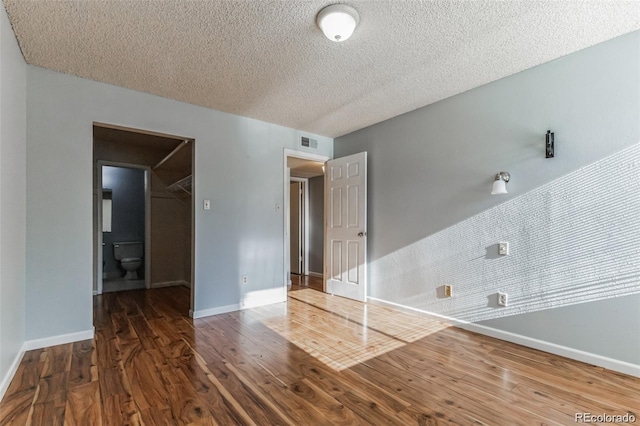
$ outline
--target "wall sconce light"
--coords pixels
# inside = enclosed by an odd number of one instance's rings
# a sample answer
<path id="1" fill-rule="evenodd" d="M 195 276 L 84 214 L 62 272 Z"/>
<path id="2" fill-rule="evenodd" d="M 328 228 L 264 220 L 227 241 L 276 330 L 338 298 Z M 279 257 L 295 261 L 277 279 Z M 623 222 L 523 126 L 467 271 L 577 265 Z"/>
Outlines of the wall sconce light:
<path id="1" fill-rule="evenodd" d="M 341 42 L 347 40 L 353 33 L 359 21 L 359 14 L 354 8 L 344 4 L 335 4 L 324 7 L 318 14 L 316 20 L 318 26 L 323 32 L 328 39 L 337 42 Z"/>
<path id="2" fill-rule="evenodd" d="M 549 130 L 548 130 L 546 134 L 545 148 L 546 150 L 546 158 L 553 158 L 554 156 L 554 133 Z"/>
<path id="3" fill-rule="evenodd" d="M 506 184 L 510 179 L 510 173 L 502 171 L 495 175 L 495 178 L 492 190 L 491 195 L 507 194 Z"/>

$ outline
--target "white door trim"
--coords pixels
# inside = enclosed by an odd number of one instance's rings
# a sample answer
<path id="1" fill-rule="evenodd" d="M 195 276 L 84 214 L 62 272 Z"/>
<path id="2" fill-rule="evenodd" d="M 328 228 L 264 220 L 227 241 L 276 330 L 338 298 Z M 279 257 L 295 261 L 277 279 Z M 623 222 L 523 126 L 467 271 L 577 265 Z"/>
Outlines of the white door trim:
<path id="1" fill-rule="evenodd" d="M 96 283 L 94 287 L 96 294 L 102 294 L 103 290 L 102 264 L 103 254 L 102 215 L 102 167 L 107 166 L 140 169 L 145 171 L 145 251 L 144 255 L 145 265 L 145 287 L 149 290 L 151 279 L 151 183 L 150 178 L 151 169 L 149 166 L 119 162 L 98 160 L 97 163 L 96 189 L 97 199 L 95 229 L 94 228 L 96 245 L 94 248 L 95 252 L 94 278 Z"/>
<path id="2" fill-rule="evenodd" d="M 291 179 L 290 175 L 290 171 L 287 165 L 287 158 L 291 157 L 320 162 L 325 162 L 331 159 L 331 157 L 285 148 L 283 150 L 283 204 L 282 202 L 284 228 L 283 237 L 283 285 L 285 288 L 291 284 L 289 278 L 290 263 L 289 248 L 289 223 L 288 212 L 290 208 L 289 201 L 289 183 Z M 305 263 L 305 270 L 308 270 L 308 260 Z M 323 282 L 323 291 L 325 291 L 324 286 Z"/>
<path id="3" fill-rule="evenodd" d="M 295 182 L 301 182 L 302 186 L 303 196 L 301 208 L 302 209 L 303 227 L 302 240 L 301 244 L 303 249 L 303 274 L 308 276 L 309 272 L 308 262 L 309 264 L 309 199 L 308 186 L 309 179 L 307 178 L 290 177 L 290 181 Z M 287 214 L 289 214 L 291 210 L 287 210 Z"/>

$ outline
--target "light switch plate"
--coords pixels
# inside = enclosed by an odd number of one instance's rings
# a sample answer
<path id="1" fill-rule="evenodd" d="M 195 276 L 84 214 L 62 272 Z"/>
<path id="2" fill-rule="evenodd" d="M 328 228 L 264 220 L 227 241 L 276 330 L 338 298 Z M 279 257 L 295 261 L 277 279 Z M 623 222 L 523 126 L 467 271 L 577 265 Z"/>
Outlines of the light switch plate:
<path id="1" fill-rule="evenodd" d="M 211 207 L 210 200 L 204 200 L 203 205 L 203 209 L 206 210 L 210 210 Z"/>
<path id="2" fill-rule="evenodd" d="M 501 255 L 505 256 L 510 254 L 509 249 L 509 243 L 507 242 L 499 242 L 498 245 L 499 251 L 499 255 Z"/>

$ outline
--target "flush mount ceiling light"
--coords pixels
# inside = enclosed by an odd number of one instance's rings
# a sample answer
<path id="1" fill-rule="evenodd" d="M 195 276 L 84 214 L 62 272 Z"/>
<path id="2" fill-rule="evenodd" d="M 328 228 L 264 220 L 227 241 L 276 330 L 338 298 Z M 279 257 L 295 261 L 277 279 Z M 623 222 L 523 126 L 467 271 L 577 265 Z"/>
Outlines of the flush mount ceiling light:
<path id="1" fill-rule="evenodd" d="M 341 42 L 347 40 L 353 33 L 359 21 L 359 14 L 354 8 L 344 4 L 334 4 L 323 8 L 318 14 L 316 20 L 317 24 L 328 39 L 337 42 Z"/>
<path id="2" fill-rule="evenodd" d="M 502 171 L 496 174 L 492 189 L 491 195 L 507 194 L 506 184 L 510 179 L 510 173 Z"/>

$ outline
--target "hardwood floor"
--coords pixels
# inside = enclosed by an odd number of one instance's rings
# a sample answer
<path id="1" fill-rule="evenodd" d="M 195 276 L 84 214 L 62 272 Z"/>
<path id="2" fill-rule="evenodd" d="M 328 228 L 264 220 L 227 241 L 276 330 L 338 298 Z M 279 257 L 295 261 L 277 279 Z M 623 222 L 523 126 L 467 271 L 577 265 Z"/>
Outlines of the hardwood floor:
<path id="1" fill-rule="evenodd" d="M 294 291 L 309 288 L 320 291 L 323 291 L 323 278 L 321 277 L 305 275 L 299 275 L 291 274 L 291 279 L 292 283 L 290 291 Z"/>
<path id="2" fill-rule="evenodd" d="M 640 414 L 640 379 L 476 334 L 377 305 L 366 305 L 321 293 L 299 283 L 293 285 L 286 303 L 193 320 L 185 315 L 189 306 L 189 290 L 183 287 L 110 293 L 95 297 L 95 339 L 27 352 L 0 406 L 0 425 L 35 425 L 153 425 L 168 424 L 219 425 L 429 424 L 446 423 L 469 424 L 573 424 L 575 413 Z"/>

